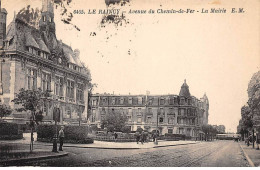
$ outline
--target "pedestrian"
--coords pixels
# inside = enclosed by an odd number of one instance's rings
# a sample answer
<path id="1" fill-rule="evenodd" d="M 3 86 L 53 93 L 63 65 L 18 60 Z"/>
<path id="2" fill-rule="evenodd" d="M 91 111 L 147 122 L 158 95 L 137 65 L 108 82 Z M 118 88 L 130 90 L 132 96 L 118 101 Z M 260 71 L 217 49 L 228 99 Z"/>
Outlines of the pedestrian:
<path id="1" fill-rule="evenodd" d="M 115 143 L 117 140 L 118 134 L 116 133 L 114 135 L 115 139 Z"/>
<path id="2" fill-rule="evenodd" d="M 65 136 L 64 133 L 63 129 L 64 131 L 64 126 L 61 126 L 61 128 L 59 132 L 59 140 L 60 142 L 59 151 L 64 151 L 62 149 L 64 137 Z"/>
<path id="3" fill-rule="evenodd" d="M 152 134 L 153 142 L 155 142 L 156 135 L 155 134 L 155 133 Z"/>
<path id="4" fill-rule="evenodd" d="M 139 132 L 136 132 L 136 141 L 138 145 L 140 139 L 140 135 Z"/>
<path id="5" fill-rule="evenodd" d="M 143 145 L 145 138 L 145 136 L 144 131 L 142 131 L 141 136 L 141 142 Z"/>

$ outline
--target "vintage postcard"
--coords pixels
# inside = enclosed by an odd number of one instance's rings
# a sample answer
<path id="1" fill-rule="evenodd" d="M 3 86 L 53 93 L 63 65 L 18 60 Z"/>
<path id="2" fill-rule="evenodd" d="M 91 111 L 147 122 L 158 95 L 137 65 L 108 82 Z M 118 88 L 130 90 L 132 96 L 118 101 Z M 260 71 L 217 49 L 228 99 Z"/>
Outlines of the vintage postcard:
<path id="1" fill-rule="evenodd" d="M 252 0 L 123 0 L 0 0 L 0 166 L 5 167 L 9 166 L 22 167 L 26 166 L 55 167 L 252 167 L 260 165 L 260 153 L 259 148 L 260 132 L 260 0 Z"/>

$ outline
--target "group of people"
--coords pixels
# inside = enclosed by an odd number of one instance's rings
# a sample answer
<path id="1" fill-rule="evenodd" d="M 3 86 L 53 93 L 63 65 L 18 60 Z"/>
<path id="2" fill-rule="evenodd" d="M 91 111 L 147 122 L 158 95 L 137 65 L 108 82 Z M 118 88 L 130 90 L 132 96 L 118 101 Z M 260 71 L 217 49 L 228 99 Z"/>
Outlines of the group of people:
<path id="1" fill-rule="evenodd" d="M 149 136 L 150 138 L 149 134 L 143 131 L 141 133 L 137 132 L 136 131 L 135 137 L 136 135 L 136 139 L 137 145 L 140 141 L 142 144 L 149 141 Z M 153 140 L 153 142 L 155 142 L 156 136 L 156 134 L 152 134 L 151 136 Z"/>

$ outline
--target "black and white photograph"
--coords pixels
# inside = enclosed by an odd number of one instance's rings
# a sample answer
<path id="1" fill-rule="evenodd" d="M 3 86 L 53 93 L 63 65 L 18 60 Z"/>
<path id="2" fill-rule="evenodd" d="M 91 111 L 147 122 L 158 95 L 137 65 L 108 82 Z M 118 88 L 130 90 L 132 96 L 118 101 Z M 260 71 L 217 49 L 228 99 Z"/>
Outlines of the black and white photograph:
<path id="1" fill-rule="evenodd" d="M 260 0 L 103 0 L 0 0 L 0 167 L 179 167 L 260 167 Z"/>

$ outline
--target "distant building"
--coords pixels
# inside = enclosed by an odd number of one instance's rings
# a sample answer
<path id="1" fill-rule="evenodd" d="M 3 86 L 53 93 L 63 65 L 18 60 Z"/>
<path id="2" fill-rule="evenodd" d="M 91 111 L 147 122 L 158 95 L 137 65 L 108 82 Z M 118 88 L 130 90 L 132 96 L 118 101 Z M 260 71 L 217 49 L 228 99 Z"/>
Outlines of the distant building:
<path id="1" fill-rule="evenodd" d="M 79 59 L 80 54 L 79 50 L 74 50 L 69 46 L 56 39 L 56 30 L 54 20 L 53 0 L 43 0 L 42 9 L 39 19 L 37 27 L 35 27 L 24 20 L 15 16 L 6 31 L 6 19 L 7 11 L 1 7 L 0 16 L 0 90 L 0 98 L 2 103 L 9 105 L 13 108 L 18 108 L 12 101 L 21 88 L 28 89 L 36 89 L 40 88 L 45 91 L 47 90 L 51 90 L 53 94 L 51 98 L 45 99 L 42 109 L 44 113 L 44 122 L 53 122 L 53 108 L 56 107 L 60 109 L 61 113 L 59 120 L 60 123 L 76 123 L 82 120 L 87 120 L 88 92 L 88 87 L 91 79 L 89 70 L 83 65 Z M 30 113 L 22 112 L 22 113 L 14 111 L 8 120 L 24 124 L 29 121 Z"/>
<path id="2" fill-rule="evenodd" d="M 96 94 L 91 97 L 89 102 L 91 106 L 90 117 L 90 121 L 92 125 L 96 125 L 101 128 L 101 123 L 104 118 L 106 114 L 110 114 L 113 112 L 119 112 L 127 115 L 128 119 L 127 125 L 131 131 L 136 131 L 139 127 L 150 132 L 153 130 L 156 130 L 157 118 L 158 116 L 158 126 L 161 134 L 169 133 L 174 134 L 184 134 L 188 136 L 194 137 L 198 137 L 200 132 L 200 127 L 204 124 L 208 123 L 209 106 L 209 102 L 206 93 L 200 100 L 195 97 L 190 95 L 189 87 L 185 81 L 181 87 L 179 95 L 150 95 L 148 92 L 147 95 L 123 95 L 101 94 Z"/>

